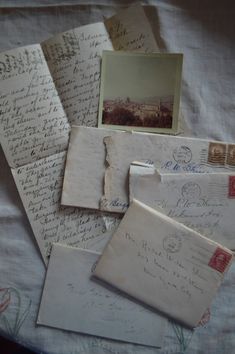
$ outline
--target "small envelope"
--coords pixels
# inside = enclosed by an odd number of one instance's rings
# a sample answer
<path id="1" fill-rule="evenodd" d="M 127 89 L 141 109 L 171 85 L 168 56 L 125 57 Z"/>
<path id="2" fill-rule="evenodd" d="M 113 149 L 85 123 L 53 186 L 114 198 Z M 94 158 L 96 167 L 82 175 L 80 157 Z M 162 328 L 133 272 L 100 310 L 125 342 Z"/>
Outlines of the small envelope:
<path id="1" fill-rule="evenodd" d="M 228 249 L 202 236 L 196 232 L 138 201 L 134 200 L 125 215 L 113 237 L 106 247 L 95 269 L 95 275 L 141 301 L 159 310 L 191 328 L 195 327 L 210 304 L 227 270 L 232 263 L 233 253 Z"/>
<path id="2" fill-rule="evenodd" d="M 92 279 L 92 273 L 100 254 L 91 251 L 54 244 L 53 246 L 43 292 L 37 323 L 42 325 L 109 338 L 123 341 L 136 343 L 149 346 L 162 347 L 167 322 L 166 318 L 135 302 L 122 295 L 115 288 L 107 287 Z"/>

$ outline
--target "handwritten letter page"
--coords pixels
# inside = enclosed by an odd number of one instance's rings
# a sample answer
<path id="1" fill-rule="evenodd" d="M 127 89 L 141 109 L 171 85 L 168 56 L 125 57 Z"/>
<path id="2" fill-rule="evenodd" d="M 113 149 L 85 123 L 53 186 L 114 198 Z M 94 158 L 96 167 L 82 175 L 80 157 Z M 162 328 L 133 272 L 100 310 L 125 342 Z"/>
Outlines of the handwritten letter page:
<path id="1" fill-rule="evenodd" d="M 55 87 L 42 51 L 40 45 L 34 45 L 16 49 L 0 54 L 0 78 L 1 82 L 0 87 L 0 136 L 3 149 L 9 164 L 12 167 L 20 166 L 29 163 L 46 156 L 65 150 L 68 142 L 69 125 Z"/>
<path id="2" fill-rule="evenodd" d="M 121 222 L 119 227 L 106 247 L 95 269 L 95 275 L 132 296 L 192 328 L 197 325 L 205 311 L 209 306 L 223 278 L 224 274 L 232 262 L 233 255 L 231 251 L 177 222 L 160 213 L 140 202 L 134 200 Z"/>
<path id="3" fill-rule="evenodd" d="M 148 52 L 159 51 L 150 25 L 141 5 L 137 4 L 123 10 L 103 23 L 97 23 L 84 26 L 62 33 L 43 42 L 42 46 L 45 56 L 64 108 L 67 114 L 69 122 L 72 124 L 90 126 L 97 126 L 98 103 L 99 99 L 100 73 L 100 62 L 103 50 L 113 50 L 113 47 L 118 50 L 128 50 Z"/>
<path id="4" fill-rule="evenodd" d="M 70 245 L 101 251 L 106 243 L 108 238 L 104 221 L 102 215 L 96 212 L 60 206 L 60 200 L 61 194 L 65 160 L 65 152 L 62 152 L 16 169 L 12 170 L 13 175 L 36 239 L 45 263 L 47 263 L 51 248 L 52 242 L 58 242 Z"/>
<path id="5" fill-rule="evenodd" d="M 103 23 L 97 23 L 77 28 L 63 33 L 49 39 L 42 43 L 42 47 L 62 103 L 69 120 L 70 124 L 93 126 L 97 126 L 97 117 L 99 96 L 100 76 L 100 61 L 103 50 L 112 50 L 113 48 L 109 36 Z"/>
<path id="6" fill-rule="evenodd" d="M 54 244 L 51 255 L 45 282 L 39 313 L 37 323 L 48 326 L 110 338 L 130 342 L 146 345 L 160 347 L 164 336 L 164 332 L 166 325 L 166 319 L 121 295 L 113 288 L 103 286 L 91 279 L 91 271 L 98 259 L 99 254 L 85 250 L 77 249 L 56 244 Z"/>
<path id="7" fill-rule="evenodd" d="M 213 240 L 221 243 L 225 246 L 231 249 L 235 249 L 234 225 L 235 219 L 235 199 L 230 197 L 230 181 L 235 175 L 231 173 L 179 174 L 159 174 L 156 170 L 154 166 L 146 166 L 136 163 L 131 165 L 130 170 L 129 184 L 130 202 L 135 198 L 151 207 L 162 212 L 168 216 L 199 232 L 203 235 Z"/>
<path id="8" fill-rule="evenodd" d="M 211 142 L 201 139 L 179 137 L 175 137 L 164 135 L 136 133 L 127 133 L 123 132 L 109 137 L 105 137 L 107 167 L 105 175 L 104 195 L 101 200 L 101 209 L 114 212 L 123 212 L 127 209 L 129 200 L 128 183 L 129 185 L 129 166 L 133 161 L 137 161 L 151 163 L 161 172 L 180 173 L 197 173 L 217 171 L 218 172 L 223 171 L 234 170 L 234 166 L 228 164 L 220 160 L 217 145 L 222 145 L 226 152 L 226 143 Z M 209 161 L 211 156 L 210 151 L 212 145 L 216 145 L 214 162 Z M 225 160 L 226 155 L 223 154 Z"/>
<path id="9" fill-rule="evenodd" d="M 158 52 L 159 50 L 149 22 L 145 14 L 143 7 L 139 4 L 133 4 L 128 8 L 120 11 L 115 15 L 109 19 L 105 20 L 105 25 L 109 33 L 115 50 L 125 50 L 145 52 Z"/>

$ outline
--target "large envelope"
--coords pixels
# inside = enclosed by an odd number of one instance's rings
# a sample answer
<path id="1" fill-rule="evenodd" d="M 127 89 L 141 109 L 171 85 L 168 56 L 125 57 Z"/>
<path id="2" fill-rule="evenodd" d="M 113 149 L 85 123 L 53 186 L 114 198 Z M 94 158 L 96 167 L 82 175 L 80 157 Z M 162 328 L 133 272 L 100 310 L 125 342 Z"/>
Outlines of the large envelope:
<path id="1" fill-rule="evenodd" d="M 229 173 L 185 174 L 159 174 L 153 165 L 146 165 L 137 162 L 130 165 L 129 188 L 130 200 L 137 199 L 146 204 L 158 210 L 213 240 L 221 243 L 225 246 L 231 249 L 235 250 L 235 236 L 234 232 L 235 226 L 235 197 L 233 183 L 235 188 L 235 174 Z"/>
<path id="2" fill-rule="evenodd" d="M 233 258 L 233 253 L 221 245 L 202 236 L 196 232 L 138 201 L 134 200 L 126 213 L 113 237 L 106 247 L 95 269 L 95 275 L 132 296 L 192 328 L 197 325 L 205 311 L 209 306 Z"/>
<path id="3" fill-rule="evenodd" d="M 37 323 L 43 325 L 115 339 L 130 342 L 152 346 L 161 347 L 167 322 L 165 318 L 156 313 L 121 295 L 116 289 L 102 286 L 98 282 L 91 279 L 91 271 L 94 267 L 100 254 L 89 251 L 55 244 L 54 243 L 48 268 L 41 303 Z"/>
<path id="4" fill-rule="evenodd" d="M 61 203 L 64 205 L 74 206 L 118 212 L 123 213 L 128 206 L 128 176 L 130 163 L 135 160 L 152 161 L 161 171 L 178 173 L 181 172 L 189 173 L 196 172 L 210 172 L 214 170 L 225 171 L 232 168 L 235 172 L 235 158 L 229 158 L 229 153 L 235 145 L 216 142 L 211 142 L 207 140 L 154 134 L 134 133 L 128 133 L 97 128 L 73 126 L 71 132 L 69 147 L 67 157 L 62 196 Z M 220 152 L 214 153 L 215 148 Z"/>
<path id="5" fill-rule="evenodd" d="M 235 145 L 218 142 L 211 142 L 207 140 L 182 137 L 175 137 L 159 135 L 155 134 L 127 133 L 122 132 L 111 137 L 105 137 L 104 140 L 107 152 L 106 159 L 108 167 L 105 174 L 104 194 L 101 201 L 101 209 L 114 212 L 123 212 L 128 208 L 129 194 L 128 190 L 129 168 L 130 164 L 134 161 L 149 162 L 153 163 L 161 172 L 186 173 L 197 173 L 217 171 L 218 172 L 231 170 L 235 172 L 235 154 L 231 152 L 235 151 Z"/>

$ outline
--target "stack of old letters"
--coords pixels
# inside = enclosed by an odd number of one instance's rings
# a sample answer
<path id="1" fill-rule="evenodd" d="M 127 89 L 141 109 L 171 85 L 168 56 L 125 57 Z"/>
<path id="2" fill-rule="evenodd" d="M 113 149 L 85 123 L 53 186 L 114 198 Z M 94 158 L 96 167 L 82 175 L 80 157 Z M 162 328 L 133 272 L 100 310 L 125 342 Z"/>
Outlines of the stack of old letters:
<path id="1" fill-rule="evenodd" d="M 143 9 L 139 4 L 135 4 L 101 23 L 87 25 L 55 36 L 39 44 L 19 48 L 0 54 L 0 133 L 1 143 L 13 175 L 44 262 L 48 268 L 37 321 L 38 324 L 155 347 L 162 347 L 165 329 L 170 318 L 192 329 L 196 327 L 207 310 L 232 261 L 235 247 L 234 227 L 235 209 L 235 144 L 179 136 L 180 107 L 180 88 L 183 56 L 177 53 L 160 53 L 150 25 Z"/>

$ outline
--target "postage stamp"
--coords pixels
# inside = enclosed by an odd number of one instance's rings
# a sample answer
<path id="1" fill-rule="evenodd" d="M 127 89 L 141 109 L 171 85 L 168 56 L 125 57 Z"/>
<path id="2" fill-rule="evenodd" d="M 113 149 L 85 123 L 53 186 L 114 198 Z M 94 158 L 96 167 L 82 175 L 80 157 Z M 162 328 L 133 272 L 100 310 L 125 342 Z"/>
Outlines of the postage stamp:
<path id="1" fill-rule="evenodd" d="M 225 165 L 226 151 L 226 144 L 218 143 L 211 142 L 209 145 L 208 156 L 208 163 L 215 164 Z"/>
<path id="2" fill-rule="evenodd" d="M 222 273 L 224 272 L 230 261 L 232 257 L 232 255 L 227 252 L 219 247 L 217 247 L 208 264 L 210 267 Z"/>
<path id="3" fill-rule="evenodd" d="M 228 147 L 226 162 L 226 164 L 230 165 L 231 166 L 235 166 L 235 144 L 229 144 Z"/>
<path id="4" fill-rule="evenodd" d="M 229 176 L 229 181 L 228 185 L 229 185 L 228 197 L 231 198 L 235 198 L 235 176 Z"/>

